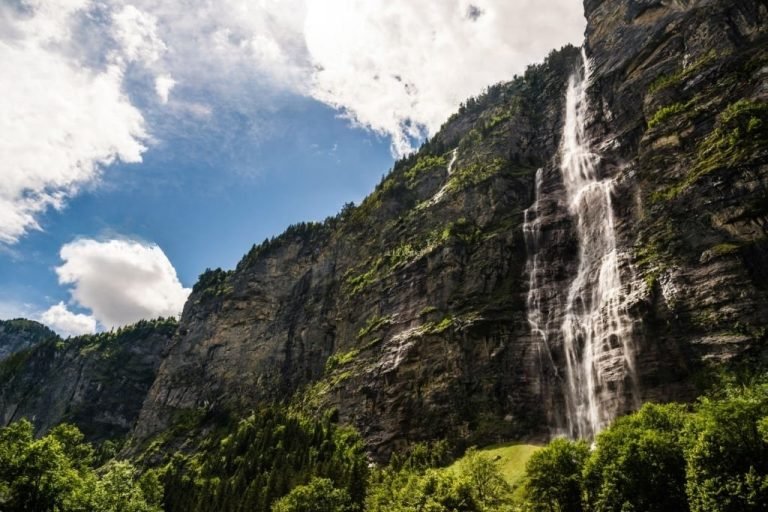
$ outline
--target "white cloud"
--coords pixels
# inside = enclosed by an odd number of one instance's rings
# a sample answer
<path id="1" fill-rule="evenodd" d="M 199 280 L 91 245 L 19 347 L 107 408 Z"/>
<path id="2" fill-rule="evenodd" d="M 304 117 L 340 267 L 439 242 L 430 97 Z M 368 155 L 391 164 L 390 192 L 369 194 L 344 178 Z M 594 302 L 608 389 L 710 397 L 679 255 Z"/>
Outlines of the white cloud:
<path id="1" fill-rule="evenodd" d="M 327 103 L 346 110 L 352 118 L 361 124 L 394 137 L 393 146 L 397 153 L 407 152 L 411 148 L 406 137 L 418 137 L 424 132 L 432 135 L 465 98 L 481 92 L 484 87 L 505 80 L 524 70 L 526 65 L 541 60 L 553 48 L 581 41 L 584 22 L 581 2 L 570 0 L 537 1 L 533 0 L 472 0 L 415 2 L 411 0 L 310 0 L 305 27 L 307 46 L 316 69 L 310 94 Z"/>
<path id="2" fill-rule="evenodd" d="M 4 10 L 14 29 L 0 34 L 0 59 L 3 71 L 0 75 L 0 95 L 3 99 L 3 107 L 0 111 L 0 166 L 3 178 L 0 182 L 0 242 L 13 243 L 29 229 L 40 229 L 36 217 L 49 208 L 62 208 L 67 200 L 87 184 L 97 180 L 103 167 L 119 159 L 125 162 L 139 162 L 148 136 L 143 117 L 122 91 L 124 69 L 114 62 L 99 70 L 90 69 L 55 48 L 64 47 L 71 36 L 72 20 L 89 2 L 73 0 L 36 0 L 25 5 L 33 11 L 31 15 Z"/>
<path id="3" fill-rule="evenodd" d="M 273 99 L 287 92 L 311 97 L 333 106 L 357 124 L 393 137 L 393 149 L 398 155 L 410 150 L 409 138 L 432 134 L 463 100 L 495 82 L 508 79 L 555 47 L 581 41 L 584 23 L 581 2 L 573 0 L 318 0 L 37 0 L 20 0 L 0 5 L 0 97 L 4 99 L 0 115 L 0 243 L 13 243 L 30 230 L 39 228 L 39 216 L 50 208 L 60 209 L 85 186 L 98 181 L 104 168 L 117 160 L 139 163 L 151 138 L 145 115 L 131 100 L 124 87 L 130 82 L 133 93 L 157 101 L 145 103 L 148 110 L 163 107 L 170 116 L 211 117 L 211 113 L 233 108 L 254 118 L 263 110 L 275 109 Z"/>
<path id="4" fill-rule="evenodd" d="M 221 0 L 214 3 L 204 0 L 136 0 L 136 5 L 156 18 L 158 30 L 169 49 L 167 63 L 173 75 L 187 84 L 205 84 L 232 98 L 249 94 L 256 83 L 309 96 L 342 110 L 354 122 L 393 137 L 393 148 L 398 155 L 410 149 L 408 138 L 433 134 L 462 101 L 498 81 L 509 80 L 529 64 L 542 60 L 552 48 L 582 41 L 585 22 L 580 0 L 423 0 Z"/>
<path id="5" fill-rule="evenodd" d="M 131 240 L 114 239 L 105 241 L 81 239 L 62 246 L 60 255 L 64 263 L 56 269 L 61 284 L 71 286 L 71 297 L 78 305 L 91 311 L 94 318 L 106 329 L 160 316 L 178 316 L 191 290 L 182 286 L 171 263 L 159 246 Z"/>
<path id="6" fill-rule="evenodd" d="M 63 302 L 59 302 L 41 314 L 40 321 L 58 333 L 63 336 L 76 336 L 84 334 L 91 334 L 96 332 L 97 327 L 95 318 L 84 314 L 71 312 Z"/>
<path id="7" fill-rule="evenodd" d="M 121 47 L 121 52 L 117 53 L 117 58 L 124 58 L 130 61 L 140 61 L 146 65 L 150 65 L 158 61 L 167 49 L 163 40 L 157 34 L 157 20 L 153 15 L 138 9 L 132 5 L 126 5 L 112 14 L 112 34 Z"/>
<path id="8" fill-rule="evenodd" d="M 159 76 L 155 80 L 155 91 L 162 104 L 166 104 L 168 101 L 170 92 L 177 82 L 168 74 L 164 74 Z"/>

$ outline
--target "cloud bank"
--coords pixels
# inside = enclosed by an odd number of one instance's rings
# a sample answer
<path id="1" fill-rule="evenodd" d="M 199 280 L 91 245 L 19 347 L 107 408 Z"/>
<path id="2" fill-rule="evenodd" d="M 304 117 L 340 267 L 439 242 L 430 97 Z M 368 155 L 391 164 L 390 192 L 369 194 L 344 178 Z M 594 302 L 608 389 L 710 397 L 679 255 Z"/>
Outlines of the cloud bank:
<path id="1" fill-rule="evenodd" d="M 400 155 L 411 151 L 411 139 L 433 134 L 464 99 L 479 93 L 488 85 L 510 79 L 527 65 L 543 59 L 551 49 L 570 43 L 580 44 L 584 26 L 581 2 L 574 0 L 552 0 L 545 2 L 530 0 L 415 1 L 411 0 L 318 0 L 309 2 L 305 30 L 307 47 L 314 65 L 310 93 L 313 97 L 341 109 L 360 124 L 392 137 L 394 153 Z"/>
<path id="2" fill-rule="evenodd" d="M 81 307 L 92 311 L 91 316 L 73 314 L 61 303 L 46 311 L 41 318 L 52 327 L 66 330 L 81 327 L 83 332 L 94 332 L 97 322 L 101 326 L 108 329 L 134 323 L 138 320 L 179 315 L 191 290 L 182 286 L 172 264 L 159 246 L 131 240 L 116 239 L 104 241 L 81 239 L 62 246 L 60 255 L 64 263 L 55 269 L 60 283 L 70 287 L 72 301 Z"/>
<path id="3" fill-rule="evenodd" d="M 29 230 L 40 229 L 39 216 L 48 209 L 60 209 L 85 187 L 98 181 L 104 169 L 115 161 L 138 162 L 155 135 L 146 121 L 163 108 L 166 115 L 209 116 L 222 104 L 248 117 L 274 108 L 275 97 L 306 96 L 335 107 L 353 123 L 392 138 L 393 154 L 406 154 L 419 138 L 433 134 L 466 97 L 480 93 L 485 86 L 510 78 L 557 46 L 581 42 L 584 22 L 580 0 L 421 0 L 163 0 L 19 0 L 0 4 L 0 96 L 5 99 L 0 114 L 0 243 L 14 243 Z"/>
<path id="4" fill-rule="evenodd" d="M 137 0 L 137 4 L 158 20 L 158 29 L 174 56 L 167 64 L 179 81 L 211 84 L 235 96 L 243 94 L 242 88 L 256 83 L 314 98 L 336 108 L 355 123 L 392 138 L 393 153 L 399 156 L 410 151 L 413 140 L 435 133 L 443 121 L 456 110 L 460 102 L 498 81 L 508 80 L 531 64 L 544 58 L 550 50 L 568 43 L 581 44 L 585 22 L 580 0 L 428 0 L 415 2 L 411 0 L 220 0 L 214 4 L 203 0 Z"/>

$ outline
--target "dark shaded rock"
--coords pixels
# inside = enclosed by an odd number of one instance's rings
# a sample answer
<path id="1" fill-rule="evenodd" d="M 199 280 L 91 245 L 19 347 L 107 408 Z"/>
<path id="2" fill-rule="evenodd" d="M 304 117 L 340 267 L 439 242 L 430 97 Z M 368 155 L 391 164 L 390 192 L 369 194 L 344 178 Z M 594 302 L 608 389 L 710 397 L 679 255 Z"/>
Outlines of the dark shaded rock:
<path id="1" fill-rule="evenodd" d="M 0 426 L 25 417 L 34 423 L 37 433 L 41 434 L 61 422 L 69 422 L 78 426 L 88 440 L 95 441 L 124 436 L 133 428 L 144 398 L 155 377 L 162 353 L 177 325 L 174 320 L 141 321 L 140 323 L 114 332 L 70 338 L 64 341 L 56 336 L 15 353 L 0 364 Z"/>
<path id="2" fill-rule="evenodd" d="M 44 341 L 58 337 L 54 332 L 47 327 L 37 322 L 25 319 L 16 319 L 12 320 L 0 320 L 0 362 L 6 359 L 14 353 L 27 349 Z"/>

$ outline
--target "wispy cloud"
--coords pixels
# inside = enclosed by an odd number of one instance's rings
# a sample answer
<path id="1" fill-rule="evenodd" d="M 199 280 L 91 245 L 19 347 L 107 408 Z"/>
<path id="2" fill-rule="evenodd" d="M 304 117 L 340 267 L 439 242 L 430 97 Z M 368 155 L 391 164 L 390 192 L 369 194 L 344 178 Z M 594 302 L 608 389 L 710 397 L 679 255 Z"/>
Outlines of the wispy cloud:
<path id="1" fill-rule="evenodd" d="M 37 216 L 49 208 L 59 209 L 84 186 L 98 180 L 102 168 L 119 159 L 125 162 L 140 162 L 149 136 L 143 116 L 123 91 L 123 81 L 127 63 L 139 60 L 153 61 L 163 49 L 147 27 L 152 24 L 145 19 L 125 19 L 126 8 L 115 15 L 115 36 L 120 43 L 117 47 L 103 46 L 110 49 L 104 66 L 99 69 L 88 67 L 70 53 L 77 21 L 89 6 L 88 0 L 29 0 L 17 8 L 9 6 L 0 7 L 5 22 L 0 33 L 0 60 L 4 69 L 0 76 L 0 95 L 5 99 L 0 114 L 0 162 L 3 178 L 0 182 L 0 243 L 12 243 L 30 229 L 39 229 Z"/>

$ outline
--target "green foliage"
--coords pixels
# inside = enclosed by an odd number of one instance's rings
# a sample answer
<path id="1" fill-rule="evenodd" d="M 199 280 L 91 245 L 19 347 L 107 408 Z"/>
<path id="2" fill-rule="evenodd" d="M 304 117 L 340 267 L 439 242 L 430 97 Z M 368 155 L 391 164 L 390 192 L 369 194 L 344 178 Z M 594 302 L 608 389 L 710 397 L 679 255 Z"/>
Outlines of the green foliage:
<path id="1" fill-rule="evenodd" d="M 652 94 L 668 87 L 681 83 L 695 73 L 714 62 L 718 57 L 717 51 L 713 49 L 709 52 L 688 66 L 670 75 L 659 76 L 649 87 L 648 92 Z"/>
<path id="2" fill-rule="evenodd" d="M 333 482 L 326 478 L 313 478 L 308 484 L 295 487 L 284 497 L 275 502 L 272 508 L 272 512 L 351 512 L 357 509 L 352 506 L 350 497 L 345 490 L 335 488 Z"/>
<path id="3" fill-rule="evenodd" d="M 768 143 L 768 103 L 743 99 L 729 105 L 719 114 L 713 130 L 697 147 L 694 162 L 688 174 L 682 181 L 655 194 L 653 200 L 674 199 L 702 177 L 720 169 L 749 165 L 758 162 Z"/>
<path id="4" fill-rule="evenodd" d="M 357 349 L 353 349 L 348 352 L 333 354 L 326 360 L 325 367 L 325 373 L 328 374 L 332 372 L 339 367 L 344 366 L 354 361 L 361 351 Z"/>
<path id="5" fill-rule="evenodd" d="M 579 512 L 583 510 L 581 497 L 582 491 L 582 474 L 585 463 L 589 455 L 589 446 L 583 441 L 575 442 L 564 439 L 555 439 L 546 447 L 533 454 L 527 464 L 526 468 L 527 476 L 524 489 L 527 505 L 531 512 L 547 512 L 551 511 L 566 512 Z"/>
<path id="6" fill-rule="evenodd" d="M 29 348 L 15 352 L 0 362 L 0 382 L 9 382 L 20 370 L 24 368 L 25 364 L 33 353 L 35 348 Z"/>
<path id="7" fill-rule="evenodd" d="M 346 492 L 353 504 L 359 504 L 363 500 L 368 469 L 362 442 L 355 433 L 335 425 L 328 418 L 321 421 L 311 419 L 274 407 L 259 412 L 240 422 L 230 435 L 211 434 L 196 454 L 176 454 L 167 464 L 163 480 L 165 484 L 165 510 L 169 512 L 194 510 L 202 512 L 209 511 L 269 510 L 275 501 L 285 496 L 297 486 L 309 484 L 313 477 L 326 478 L 333 482 L 333 486 Z M 310 488 L 302 490 L 280 506 L 289 506 L 314 488 L 310 483 Z"/>
<path id="8" fill-rule="evenodd" d="M 427 154 L 419 158 L 414 165 L 405 172 L 404 175 L 410 188 L 413 186 L 420 175 L 430 170 L 446 166 L 447 162 L 445 156 L 435 156 Z"/>
<path id="9" fill-rule="evenodd" d="M 212 269 L 208 268 L 200 275 L 198 280 L 193 287 L 193 293 L 200 293 L 199 301 L 202 302 L 217 297 L 221 296 L 232 291 L 232 287 L 227 284 L 228 277 L 232 275 L 232 271 L 225 271 L 220 268 Z"/>
<path id="10" fill-rule="evenodd" d="M 383 257 L 379 256 L 369 265 L 366 271 L 359 274 L 355 274 L 347 276 L 345 283 L 348 289 L 348 293 L 351 295 L 356 295 L 358 294 L 378 280 L 380 271 L 384 261 Z"/>
<path id="11" fill-rule="evenodd" d="M 504 160 L 497 158 L 492 160 L 483 162 L 479 162 L 455 169 L 450 178 L 446 186 L 447 192 L 456 192 L 478 184 L 488 179 L 497 174 L 504 168 L 505 164 Z"/>
<path id="12" fill-rule="evenodd" d="M 500 473 L 497 462 L 477 451 L 471 449 L 455 468 L 436 468 L 447 463 L 450 457 L 446 443 L 436 443 L 431 445 L 421 444 L 414 445 L 404 456 L 394 456 L 389 466 L 376 471 L 372 476 L 364 510 L 372 512 L 403 512 L 417 510 L 441 512 L 499 512 L 512 510 L 511 488 Z"/>
<path id="13" fill-rule="evenodd" d="M 480 238 L 480 231 L 477 226 L 463 218 L 456 221 L 447 223 L 428 232 L 424 235 L 403 241 L 391 249 L 384 251 L 377 256 L 370 259 L 363 264 L 349 271 L 345 276 L 345 287 L 349 295 L 356 295 L 380 280 L 408 264 L 428 254 L 447 243 L 460 243 L 470 245 L 475 243 Z"/>
<path id="14" fill-rule="evenodd" d="M 652 129 L 672 117 L 687 111 L 691 106 L 693 102 L 682 103 L 678 102 L 667 106 L 662 107 L 656 111 L 648 122 L 648 127 Z"/>
<path id="15" fill-rule="evenodd" d="M 667 405 L 647 404 L 636 413 L 619 419 L 608 429 L 598 436 L 595 449 L 586 464 L 584 471 L 585 502 L 587 510 L 604 511 L 631 511 L 660 512 L 672 510 L 681 511 L 687 510 L 685 487 L 685 461 L 680 435 L 686 420 L 686 414 L 683 407 L 675 404 Z"/>
<path id="16" fill-rule="evenodd" d="M 368 319 L 365 324 L 358 332 L 358 339 L 365 339 L 368 335 L 376 332 L 391 324 L 391 317 L 375 315 Z"/>
<path id="17" fill-rule="evenodd" d="M 768 419 L 768 385 L 763 384 L 747 388 L 733 388 L 721 399 L 702 399 L 697 408 L 697 413 L 686 428 L 687 494 L 692 512 L 748 512 L 768 510 L 768 440 L 766 436 L 766 426 Z"/>
<path id="18" fill-rule="evenodd" d="M 509 110 L 504 110 L 498 111 L 498 110 L 493 112 L 491 116 L 483 122 L 481 132 L 484 136 L 489 134 L 498 126 L 508 120 L 512 118 L 512 112 Z"/>
<path id="19" fill-rule="evenodd" d="M 54 338 L 58 338 L 58 335 L 46 326 L 38 322 L 22 318 L 7 320 L 0 320 L 0 334 L 7 335 L 28 337 L 43 340 Z"/>
<path id="20" fill-rule="evenodd" d="M 353 203 L 346 203 L 338 215 L 329 217 L 322 222 L 301 222 L 291 225 L 280 235 L 266 239 L 258 245 L 254 244 L 247 254 L 237 264 L 236 271 L 241 271 L 255 264 L 262 258 L 286 244 L 293 242 L 305 244 L 317 241 L 328 235 L 338 226 L 339 222 L 352 216 L 356 209 Z M 227 272 L 217 269 L 212 272 Z M 205 272 L 211 272 L 209 268 Z"/>
<path id="21" fill-rule="evenodd" d="M 63 424 L 56 427 L 47 435 L 39 439 L 34 438 L 32 424 L 24 419 L 0 430 L 0 510 L 7 512 L 25 511 L 46 512 L 84 512 L 88 511 L 111 512 L 160 512 L 159 503 L 162 492 L 159 482 L 151 473 L 138 479 L 138 471 L 130 463 L 113 461 L 97 473 L 94 467 L 94 449 L 83 441 L 83 434 L 75 426 Z"/>
<path id="22" fill-rule="evenodd" d="M 423 324 L 420 330 L 420 334 L 440 334 L 450 328 L 454 325 L 454 320 L 452 316 L 448 315 L 442 319 L 438 322 L 427 322 Z"/>
<path id="23" fill-rule="evenodd" d="M 720 380 L 725 384 L 712 397 L 701 398 L 693 408 L 678 404 L 646 404 L 638 412 L 621 418 L 599 435 L 591 453 L 585 444 L 558 439 L 533 455 L 528 463 L 525 487 L 526 511 L 638 512 L 737 512 L 768 511 L 768 385 L 763 377 L 749 379 L 750 385 L 743 385 L 744 378 Z"/>
<path id="24" fill-rule="evenodd" d="M 736 253 L 740 250 L 741 246 L 737 244 L 731 243 L 722 243 L 712 247 L 711 250 L 715 255 L 719 256 L 723 256 Z"/>
<path id="25" fill-rule="evenodd" d="M 540 450 L 541 446 L 513 443 L 509 444 L 495 445 L 483 448 L 477 451 L 485 457 L 489 458 L 497 463 L 499 471 L 507 483 L 515 490 L 519 489 L 526 475 L 526 466 L 533 454 Z M 457 471 L 463 466 L 464 459 L 458 459 L 449 467 Z"/>
<path id="26" fill-rule="evenodd" d="M 159 504 L 162 497 L 162 485 L 155 471 L 150 471 L 140 478 L 137 470 L 130 463 L 123 461 L 112 461 L 102 468 L 103 475 L 96 483 L 91 500 L 93 510 L 101 512 L 160 512 Z"/>

